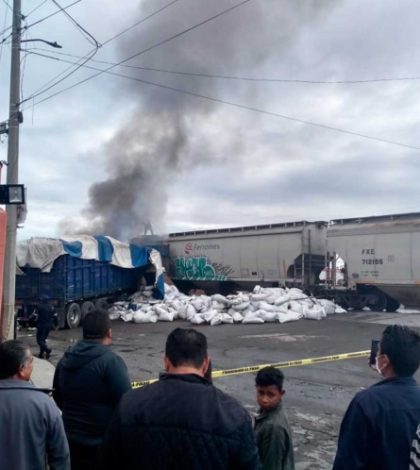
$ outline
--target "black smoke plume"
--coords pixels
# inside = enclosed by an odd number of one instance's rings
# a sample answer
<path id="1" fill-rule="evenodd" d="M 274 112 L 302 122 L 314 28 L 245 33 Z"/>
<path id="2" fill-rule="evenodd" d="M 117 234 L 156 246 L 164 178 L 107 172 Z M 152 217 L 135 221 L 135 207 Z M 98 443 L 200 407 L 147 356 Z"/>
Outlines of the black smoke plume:
<path id="1" fill-rule="evenodd" d="M 105 234 L 122 239 L 127 239 L 142 233 L 145 225 L 150 221 L 155 230 L 164 231 L 169 185 L 186 166 L 220 164 L 225 157 L 233 158 L 241 149 L 245 125 L 258 125 L 257 118 L 238 113 L 238 122 L 227 149 L 222 152 L 216 151 L 217 143 L 206 138 L 206 125 L 213 114 L 223 105 L 163 88 L 128 80 L 118 82 L 118 95 L 135 103 L 135 111 L 105 146 L 107 180 L 92 184 L 89 190 L 89 201 L 82 213 L 82 221 L 62 221 L 59 228 L 62 233 L 78 233 Z M 182 36 L 139 56 L 126 64 L 150 68 L 206 74 L 260 76 L 265 74 L 289 75 L 289 71 L 282 69 L 281 55 L 296 41 L 302 26 L 316 20 L 333 5 L 333 1 L 254 0 Z M 122 60 L 200 22 L 213 15 L 236 4 L 240 0 L 181 0 L 124 36 L 118 45 L 118 59 Z M 247 102 L 258 92 L 254 83 L 183 75 L 128 68 L 120 68 L 119 72 L 158 84 L 181 89 L 216 98 Z M 168 2 L 152 0 L 142 0 L 139 6 L 139 19 Z M 223 121 L 217 124 L 223 129 Z"/>

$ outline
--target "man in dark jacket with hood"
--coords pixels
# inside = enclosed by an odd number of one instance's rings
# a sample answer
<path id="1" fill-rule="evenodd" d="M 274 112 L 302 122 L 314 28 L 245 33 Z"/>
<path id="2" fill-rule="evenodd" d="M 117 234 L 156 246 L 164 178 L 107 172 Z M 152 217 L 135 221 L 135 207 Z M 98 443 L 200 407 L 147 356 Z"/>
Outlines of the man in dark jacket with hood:
<path id="1" fill-rule="evenodd" d="M 96 459 L 97 450 L 102 441 L 105 431 L 115 409 L 123 394 L 130 390 L 131 386 L 126 365 L 120 357 L 111 351 L 112 333 L 109 317 L 107 313 L 95 311 L 88 314 L 83 321 L 83 339 L 67 350 L 57 366 L 53 383 L 54 391 L 52 396 L 63 413 L 63 420 L 70 447 L 72 470 L 93 470 Z"/>
<path id="2" fill-rule="evenodd" d="M 253 432 L 251 418 L 245 409 L 234 399 L 216 388 L 205 376 L 209 365 L 206 336 L 194 330 L 177 328 L 167 338 L 164 362 L 166 373 L 160 376 L 159 381 L 128 393 L 123 397 L 111 423 L 101 449 L 100 470 L 131 470 L 144 469 L 159 470 L 259 469 L 258 453 Z"/>
<path id="3" fill-rule="evenodd" d="M 396 325 L 390 325 L 384 330 L 376 359 L 376 369 L 384 377 L 382 381 L 358 393 L 351 402 L 341 425 L 337 452 L 334 463 L 333 470 L 401 470 L 409 468 L 410 450 L 420 419 L 420 390 L 413 376 L 420 364 L 420 337 L 417 332 L 407 327 Z"/>

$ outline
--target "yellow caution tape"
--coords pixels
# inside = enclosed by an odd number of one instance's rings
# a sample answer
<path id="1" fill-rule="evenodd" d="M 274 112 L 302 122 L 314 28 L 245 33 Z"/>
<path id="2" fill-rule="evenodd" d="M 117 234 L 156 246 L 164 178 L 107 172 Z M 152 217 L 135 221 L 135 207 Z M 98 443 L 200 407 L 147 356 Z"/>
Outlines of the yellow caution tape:
<path id="1" fill-rule="evenodd" d="M 368 357 L 370 354 L 370 350 L 326 356 L 288 361 L 276 363 L 242 367 L 233 369 L 220 370 L 212 371 L 212 379 L 223 377 L 243 374 L 257 372 L 265 367 L 286 368 L 291 367 L 302 366 L 348 359 L 352 359 L 364 357 Z M 132 388 L 138 388 L 155 382 L 159 379 L 153 379 L 149 380 L 132 382 Z"/>

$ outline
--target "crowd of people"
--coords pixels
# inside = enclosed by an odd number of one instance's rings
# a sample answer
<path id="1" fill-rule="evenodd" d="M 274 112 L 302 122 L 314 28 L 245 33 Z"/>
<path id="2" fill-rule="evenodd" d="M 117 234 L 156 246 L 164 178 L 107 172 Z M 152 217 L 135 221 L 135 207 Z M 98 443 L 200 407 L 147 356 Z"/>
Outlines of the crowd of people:
<path id="1" fill-rule="evenodd" d="M 52 400 L 48 395 L 49 390 L 36 388 L 30 381 L 34 360 L 29 347 L 20 340 L 5 341 L 0 346 L 0 468 L 14 470 L 49 470 L 214 469 L 241 469 L 294 470 L 292 431 L 283 408 L 284 375 L 278 368 L 266 367 L 259 371 L 255 379 L 256 396 L 260 411 L 254 420 L 239 402 L 213 385 L 206 336 L 193 329 L 176 328 L 167 336 L 164 360 L 164 373 L 153 383 L 132 391 L 126 364 L 111 350 L 112 332 L 108 315 L 95 311 L 86 316 L 83 323 L 83 339 L 68 349 L 57 365 L 53 382 Z M 420 335 L 410 328 L 392 325 L 384 330 L 376 357 L 376 367 L 383 379 L 375 385 L 358 393 L 350 404 L 341 425 L 333 470 L 420 470 L 420 390 L 413 377 L 420 364 Z"/>

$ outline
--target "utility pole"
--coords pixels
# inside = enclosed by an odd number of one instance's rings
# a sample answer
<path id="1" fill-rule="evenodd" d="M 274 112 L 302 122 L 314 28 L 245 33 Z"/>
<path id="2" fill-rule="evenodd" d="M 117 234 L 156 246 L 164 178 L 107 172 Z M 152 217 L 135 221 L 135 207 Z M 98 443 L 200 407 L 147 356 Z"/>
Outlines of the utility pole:
<path id="1" fill-rule="evenodd" d="M 14 0 L 13 5 L 12 47 L 11 56 L 10 93 L 8 131 L 8 155 L 7 184 L 18 184 L 19 135 L 19 125 L 22 119 L 22 116 L 19 108 L 20 104 L 20 54 L 21 32 L 21 0 Z M 6 245 L 4 268 L 4 288 L 3 301 L 4 311 L 2 320 L 1 337 L 4 339 L 12 339 L 14 334 L 15 298 L 16 254 L 17 216 L 17 206 L 13 205 L 6 205 L 7 216 Z"/>

